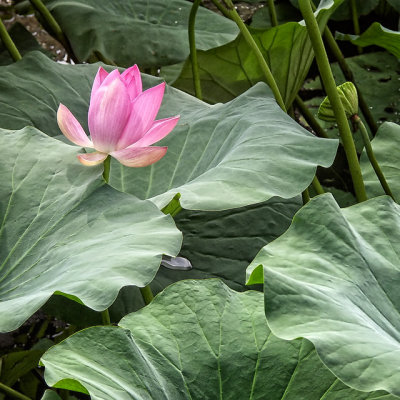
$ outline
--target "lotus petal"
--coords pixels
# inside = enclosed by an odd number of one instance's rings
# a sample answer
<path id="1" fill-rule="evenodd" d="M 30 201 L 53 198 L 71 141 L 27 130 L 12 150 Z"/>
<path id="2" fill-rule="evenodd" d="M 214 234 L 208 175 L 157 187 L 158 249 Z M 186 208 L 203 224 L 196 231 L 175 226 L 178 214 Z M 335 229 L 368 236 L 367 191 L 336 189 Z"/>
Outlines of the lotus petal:
<path id="1" fill-rule="evenodd" d="M 68 108 L 61 103 L 57 112 L 57 121 L 61 131 L 70 141 L 79 146 L 86 147 L 93 147 L 93 142 L 89 139 L 81 125 Z"/>
<path id="2" fill-rule="evenodd" d="M 91 102 L 93 98 L 98 89 L 101 85 L 106 77 L 108 76 L 108 72 L 106 71 L 101 67 L 100 66 L 94 80 L 91 93 L 91 100 L 90 100 Z"/>
<path id="3" fill-rule="evenodd" d="M 125 70 L 121 75 L 122 80 L 123 80 L 126 85 L 131 101 L 132 101 L 138 96 L 142 93 L 142 84 L 141 75 L 139 69 L 136 64 L 133 66 Z"/>
<path id="4" fill-rule="evenodd" d="M 164 93 L 165 87 L 165 82 L 162 83 L 143 92 L 132 102 L 132 108 L 130 117 L 118 142 L 117 149 L 123 149 L 133 144 L 144 136 L 145 133 L 149 130 L 153 123 L 160 108 Z"/>
<path id="5" fill-rule="evenodd" d="M 92 152 L 94 153 L 86 153 L 80 154 L 79 153 L 78 158 L 81 163 L 86 166 L 93 166 L 97 165 L 101 163 L 107 158 L 108 154 L 104 153 L 96 152 Z"/>
<path id="6" fill-rule="evenodd" d="M 111 155 L 115 158 L 122 164 L 129 167 L 144 167 L 152 164 L 160 160 L 166 153 L 168 147 L 131 147 L 128 148 L 112 152 Z"/>
<path id="7" fill-rule="evenodd" d="M 89 108 L 88 120 L 91 137 L 95 148 L 101 152 L 109 153 L 116 149 L 116 144 L 127 123 L 131 109 L 131 104 L 127 89 L 120 78 L 114 78 L 111 82 L 107 82 L 114 72 L 113 70 L 105 79 L 93 98 Z"/>

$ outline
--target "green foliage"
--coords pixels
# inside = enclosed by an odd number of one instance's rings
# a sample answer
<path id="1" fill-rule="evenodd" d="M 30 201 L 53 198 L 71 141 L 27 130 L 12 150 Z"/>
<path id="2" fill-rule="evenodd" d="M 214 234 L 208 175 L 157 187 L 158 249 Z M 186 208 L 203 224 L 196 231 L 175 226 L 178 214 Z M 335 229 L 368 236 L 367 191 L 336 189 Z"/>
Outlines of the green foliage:
<path id="1" fill-rule="evenodd" d="M 307 338 L 313 342 L 323 362 L 344 382 L 352 387 L 366 391 L 384 389 L 395 395 L 400 395 L 398 383 L 400 377 L 398 344 L 400 335 L 399 311 L 400 307 L 399 286 L 399 257 L 396 250 L 400 235 L 400 207 L 386 195 L 341 210 L 330 195 L 322 195 L 315 198 L 297 213 L 289 230 L 278 239 L 263 248 L 249 267 L 249 282 L 260 283 L 260 269 L 264 269 L 266 316 L 273 333 L 284 339 Z"/>
<path id="2" fill-rule="evenodd" d="M 60 25 L 71 44 L 75 54 L 81 62 L 86 61 L 93 56 L 108 59 L 120 66 L 127 67 L 136 64 L 145 68 L 172 64 L 183 60 L 189 55 L 189 46 L 187 36 L 187 25 L 191 4 L 183 0 L 134 0 L 121 0 L 113 2 L 106 0 L 51 0 L 47 2 L 48 7 Z M 233 39 L 238 31 L 234 23 L 206 9 L 200 8 L 196 22 L 196 36 L 198 43 L 198 48 L 205 50 L 221 45 Z"/>
<path id="3" fill-rule="evenodd" d="M 266 86 L 261 83 L 227 104 L 210 106 L 173 88 L 167 88 L 158 118 L 181 114 L 180 122 L 173 132 L 160 143 L 169 147 L 167 154 L 160 162 L 146 168 L 134 169 L 125 167 L 112 161 L 110 184 L 117 189 L 144 199 L 150 199 L 162 209 L 177 193 L 181 194 L 180 203 L 184 209 L 221 210 L 262 202 L 274 196 L 291 198 L 306 188 L 313 178 L 317 165 L 330 166 L 336 153 L 337 142 L 317 138 L 302 128 L 278 107 Z M 75 66 L 58 64 L 37 52 L 24 58 L 21 62 L 4 68 L 0 76 L 0 103 L 2 107 L 1 124 L 12 129 L 30 124 L 53 136 L 60 134 L 56 121 L 56 111 L 60 102 L 66 105 L 85 127 L 91 84 L 98 66 L 88 65 Z M 155 86 L 159 79 L 143 75 L 144 87 Z M 34 104 L 32 98 L 39 99 Z"/>
<path id="4" fill-rule="evenodd" d="M 397 201 L 400 199 L 400 126 L 396 124 L 387 122 L 380 127 L 375 138 L 373 139 L 371 143 L 374 153 L 389 184 Z M 372 197 L 384 194 L 383 190 L 369 161 L 365 151 L 364 151 L 361 157 L 360 161 L 368 195 Z"/>
<path id="5" fill-rule="evenodd" d="M 181 245 L 181 236 L 169 216 L 164 216 L 153 204 L 116 191 L 105 184 L 102 178 L 102 167 L 86 168 L 76 160 L 77 148 L 48 137 L 31 126 L 17 132 L 1 130 L 0 141 L 1 147 L 8 150 L 0 160 L 1 168 L 0 188 L 2 224 L 0 229 L 2 270 L 0 292 L 0 331 L 11 331 L 19 326 L 42 305 L 56 290 L 75 296 L 88 306 L 98 311 L 103 310 L 112 304 L 120 288 L 127 285 L 144 286 L 152 280 L 159 266 L 162 254 L 176 255 Z"/>
<path id="6" fill-rule="evenodd" d="M 226 102 L 239 95 L 256 83 L 265 79 L 256 57 L 241 34 L 235 40 L 223 46 L 206 51 L 198 51 L 198 60 L 203 96 L 205 100 L 211 103 Z M 276 81 L 286 106 L 290 106 L 306 77 L 313 59 L 313 52 L 304 23 L 290 22 L 265 30 L 250 30 L 253 36 L 267 62 Z M 194 92 L 192 77 L 191 63 L 188 58 L 179 77 L 172 85 L 193 95 Z M 322 8 L 318 11 L 317 19 L 320 27 L 324 28 L 330 15 L 342 0 L 328 1 L 323 2 Z"/>
<path id="7" fill-rule="evenodd" d="M 88 391 L 93 399 L 178 399 L 240 399 L 280 399 L 284 396 L 289 399 L 301 399 L 307 392 L 307 400 L 328 399 L 372 399 L 384 394 L 383 392 L 370 394 L 358 392 L 345 386 L 323 366 L 311 344 L 307 340 L 283 341 L 271 334 L 264 317 L 262 294 L 251 291 L 240 293 L 232 291 L 218 280 L 193 281 L 189 280 L 170 286 L 147 307 L 122 319 L 118 327 L 100 327 L 90 328 L 72 336 L 46 353 L 42 359 L 45 366 L 45 379 L 51 385 L 57 385 L 68 389 L 73 381 L 79 381 Z"/>
<path id="8" fill-rule="evenodd" d="M 379 46 L 385 49 L 394 55 L 399 59 L 400 57 L 400 32 L 391 30 L 383 27 L 382 25 L 375 21 L 363 34 L 359 35 L 352 35 L 340 33 L 336 33 L 336 39 L 350 41 L 354 44 L 358 46 L 364 47 L 368 46 L 375 45 Z"/>

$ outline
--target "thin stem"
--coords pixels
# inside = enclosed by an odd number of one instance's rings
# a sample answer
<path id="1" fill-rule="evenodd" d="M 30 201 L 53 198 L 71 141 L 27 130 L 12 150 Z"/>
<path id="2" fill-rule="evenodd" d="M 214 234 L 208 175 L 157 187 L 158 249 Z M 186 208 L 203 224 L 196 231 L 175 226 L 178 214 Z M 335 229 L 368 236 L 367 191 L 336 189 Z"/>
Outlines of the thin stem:
<path id="1" fill-rule="evenodd" d="M 366 102 L 365 99 L 355 81 L 354 76 L 350 68 L 347 63 L 343 54 L 339 46 L 334 38 L 332 33 L 328 27 L 326 27 L 324 33 L 324 37 L 325 41 L 333 55 L 337 61 L 347 81 L 353 82 L 356 87 L 358 95 L 359 103 L 360 108 L 371 131 L 375 135 L 377 131 L 378 127 Z"/>
<path id="2" fill-rule="evenodd" d="M 151 289 L 149 285 L 146 286 L 142 288 L 139 288 L 142 295 L 144 301 L 146 305 L 150 304 L 154 297 Z"/>
<path id="3" fill-rule="evenodd" d="M 221 4 L 220 4 L 218 0 L 212 0 L 214 5 L 217 7 L 217 8 L 225 17 L 230 18 L 230 16 L 227 9 Z"/>
<path id="4" fill-rule="evenodd" d="M 109 310 L 107 309 L 101 312 L 102 320 L 103 325 L 111 325 L 110 315 L 109 314 Z"/>
<path id="5" fill-rule="evenodd" d="M 329 62 L 323 43 L 320 31 L 314 15 L 311 8 L 310 0 L 299 0 L 299 4 L 301 12 L 305 21 L 306 25 L 314 51 L 319 70 L 329 99 L 333 109 L 338 126 L 339 131 L 348 162 L 351 175 L 357 200 L 360 202 L 367 200 L 367 197 L 359 163 L 352 135 L 346 115 L 338 93 Z"/>
<path id="6" fill-rule="evenodd" d="M 380 182 L 382 187 L 387 195 L 391 196 L 394 201 L 395 199 L 381 169 L 373 151 L 368 133 L 362 121 L 358 115 L 352 116 L 352 121 L 356 122 L 360 130 L 368 158 Z"/>
<path id="7" fill-rule="evenodd" d="M 6 385 L 2 383 L 0 383 L 0 391 L 1 391 L 7 394 L 16 399 L 25 400 L 31 400 L 30 398 L 20 393 Z"/>
<path id="8" fill-rule="evenodd" d="M 47 8 L 43 3 L 42 0 L 29 0 L 35 9 L 38 11 L 49 26 L 52 32 L 55 36 L 58 41 L 64 46 L 68 53 L 75 62 L 79 62 L 78 61 L 73 52 L 71 47 L 60 26 Z"/>
<path id="9" fill-rule="evenodd" d="M 22 59 L 22 57 L 10 36 L 3 22 L 0 17 L 0 38 L 10 55 L 14 61 L 18 61 Z"/>
<path id="10" fill-rule="evenodd" d="M 357 9 L 356 0 L 350 0 L 350 6 L 352 17 L 354 32 L 356 35 L 360 35 L 360 28 L 358 18 L 358 14 Z M 362 52 L 362 48 L 359 46 L 357 46 L 358 52 L 360 55 Z"/>
<path id="11" fill-rule="evenodd" d="M 329 138 L 326 132 L 325 131 L 318 122 L 312 113 L 302 100 L 299 95 L 296 95 L 295 99 L 295 103 L 298 108 L 305 119 L 306 121 L 314 131 L 318 137 L 327 138 Z"/>
<path id="12" fill-rule="evenodd" d="M 110 171 L 111 160 L 111 156 L 109 154 L 103 164 L 104 166 L 103 177 L 106 183 L 109 183 Z"/>
<path id="13" fill-rule="evenodd" d="M 195 94 L 198 99 L 202 100 L 201 84 L 200 80 L 200 76 L 197 58 L 197 54 L 195 40 L 195 22 L 197 11 L 199 7 L 201 0 L 194 0 L 190 13 L 189 20 L 188 28 L 190 51 L 190 55 L 192 67 L 193 81 L 195 90 Z"/>
<path id="14" fill-rule="evenodd" d="M 302 193 L 302 197 L 303 205 L 307 204 L 310 200 L 310 197 L 309 192 L 307 187 Z"/>
<path id="15" fill-rule="evenodd" d="M 244 38 L 249 45 L 253 51 L 264 74 L 267 83 L 271 89 L 278 104 L 283 111 L 287 112 L 286 107 L 283 100 L 280 92 L 276 82 L 265 59 L 260 50 L 254 39 L 250 33 L 248 29 L 237 12 L 231 0 L 224 0 L 227 5 L 228 9 L 227 11 L 230 18 L 236 23 L 240 30 Z M 212 0 L 214 4 L 218 4 L 218 0 Z"/>
<path id="16" fill-rule="evenodd" d="M 315 175 L 312 182 L 312 185 L 314 189 L 318 195 L 322 194 L 326 193 L 325 192 L 316 175 Z"/>
<path id="17" fill-rule="evenodd" d="M 268 0 L 268 2 L 267 2 L 270 18 L 272 28 L 273 27 L 277 26 L 278 24 L 277 16 L 275 7 L 274 2 L 274 0 Z"/>

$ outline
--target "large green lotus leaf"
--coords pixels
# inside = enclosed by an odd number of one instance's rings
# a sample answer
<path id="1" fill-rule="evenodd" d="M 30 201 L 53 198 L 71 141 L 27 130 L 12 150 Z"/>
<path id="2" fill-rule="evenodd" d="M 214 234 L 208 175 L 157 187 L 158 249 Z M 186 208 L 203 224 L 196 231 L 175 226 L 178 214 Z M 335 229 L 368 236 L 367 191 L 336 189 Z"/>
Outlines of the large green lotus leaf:
<path id="1" fill-rule="evenodd" d="M 228 101 L 239 95 L 259 81 L 265 81 L 264 75 L 260 67 L 255 54 L 249 46 L 241 33 L 235 40 L 225 45 L 206 51 L 198 51 L 198 60 L 203 97 L 206 101 L 212 103 Z M 313 51 L 304 22 L 290 22 L 267 30 L 250 30 L 261 51 L 268 63 L 287 107 L 290 106 L 306 77 L 313 59 Z M 191 62 L 188 58 L 179 77 L 173 84 L 176 87 L 192 94 L 194 93 Z M 320 6 L 317 17 L 320 28 L 323 29 L 329 17 L 342 0 L 323 0 Z"/>
<path id="2" fill-rule="evenodd" d="M 80 61 L 86 61 L 93 55 L 100 54 L 120 66 L 128 67 L 136 63 L 142 67 L 169 65 L 183 60 L 189 55 L 188 28 L 188 22 L 191 4 L 183 0 L 121 0 L 117 1 L 99 0 L 49 0 L 47 5 L 68 38 L 75 54 Z M 204 8 L 199 8 L 196 20 L 196 37 L 198 48 L 204 50 L 216 47 L 233 40 L 238 31 L 235 23 Z"/>
<path id="3" fill-rule="evenodd" d="M 400 57 L 400 32 L 391 30 L 384 27 L 378 22 L 374 22 L 367 30 L 360 35 L 353 35 L 340 33 L 336 33 L 336 39 L 350 41 L 355 45 L 363 47 L 367 46 L 376 45 L 381 47 L 385 49 L 394 55 L 399 59 Z"/>
<path id="4" fill-rule="evenodd" d="M 0 210 L 2 220 L 0 230 L 0 331 L 10 331 L 18 327 L 57 291 L 79 298 L 84 304 L 97 311 L 103 310 L 113 303 L 121 287 L 128 285 L 144 286 L 150 282 L 158 270 L 162 254 L 176 255 L 180 248 L 181 236 L 170 216 L 165 216 L 151 203 L 117 191 L 104 183 L 101 166 L 92 168 L 82 166 L 76 158 L 79 149 L 49 137 L 31 126 L 19 131 L 1 130 L 0 141 L 3 152 L 1 159 L 0 196 L 2 200 Z"/>
<path id="5" fill-rule="evenodd" d="M 169 146 L 167 154 L 161 161 L 147 168 L 131 169 L 112 162 L 110 184 L 119 190 L 129 192 L 143 199 L 148 198 L 161 207 L 167 204 L 177 192 L 182 193 L 181 206 L 190 209 L 217 210 L 244 206 L 264 201 L 274 196 L 289 198 L 294 197 L 308 186 L 314 175 L 317 165 L 328 166 L 333 162 L 338 142 L 316 138 L 281 111 L 265 85 L 261 83 L 230 103 L 211 106 L 168 86 L 158 118 L 180 114 L 181 118 L 177 128 L 160 143 Z M 91 83 L 99 66 L 89 65 L 72 66 L 56 64 L 39 53 L 35 53 L 12 65 L 0 68 L 0 126 L 15 129 L 32 124 L 52 136 L 61 134 L 56 122 L 56 111 L 60 102 L 68 106 L 85 128 L 87 127 L 87 114 Z M 157 78 L 143 75 L 144 86 L 148 88 L 160 82 Z"/>
<path id="6" fill-rule="evenodd" d="M 180 254 L 191 262 L 192 270 L 174 270 L 161 266 L 150 285 L 154 294 L 158 293 L 174 282 L 186 279 L 222 278 L 229 287 L 241 291 L 245 290 L 245 269 L 261 247 L 280 236 L 290 225 L 293 216 L 302 204 L 300 196 L 292 199 L 273 198 L 266 202 L 237 209 L 213 212 L 183 210 L 174 218 L 178 228 L 183 234 L 183 242 Z M 101 315 L 82 305 L 63 296 L 53 296 L 42 308 L 46 313 L 80 327 L 85 327 L 101 324 Z M 121 289 L 117 298 L 109 309 L 111 320 L 117 322 L 128 313 L 136 311 L 144 306 L 143 299 L 137 288 L 130 286 Z"/>
<path id="7" fill-rule="evenodd" d="M 186 108 L 181 114 L 180 122 L 175 130 L 160 143 L 169 147 L 167 154 L 161 161 L 149 167 L 138 170 L 129 169 L 113 161 L 111 168 L 111 184 L 117 189 L 131 193 L 143 199 L 148 198 L 160 207 L 165 206 L 175 194 L 180 193 L 182 207 L 187 209 L 202 210 L 221 210 L 239 207 L 264 201 L 275 196 L 286 198 L 294 197 L 308 186 L 314 176 L 317 165 L 330 166 L 336 153 L 337 142 L 317 138 L 301 127 L 279 108 L 265 84 L 259 83 L 237 98 L 226 104 L 208 105 L 188 96 L 186 100 Z"/>
<path id="8" fill-rule="evenodd" d="M 398 202 L 400 198 L 400 126 L 393 123 L 386 122 L 379 128 L 375 137 L 371 142 L 374 153 L 396 200 Z M 365 150 L 364 150 L 361 156 L 360 162 L 364 180 L 366 186 L 367 194 L 372 197 L 384 194 L 382 187 L 370 163 Z"/>
<path id="9" fill-rule="evenodd" d="M 218 280 L 193 281 L 189 280 L 172 285 L 156 297 L 149 306 L 122 319 L 118 327 L 95 327 L 79 332 L 51 349 L 43 356 L 42 361 L 45 366 L 45 378 L 48 385 L 71 389 L 87 390 L 93 400 L 102 399 L 114 400 L 129 399 L 141 400 L 160 399 L 190 399 L 194 400 L 221 399 L 308 399 L 370 399 L 386 395 L 382 392 L 371 394 L 361 393 L 348 388 L 324 367 L 311 344 L 307 340 L 283 341 L 271 334 L 264 316 L 263 297 L 261 293 L 250 291 L 238 293 L 230 289 Z"/>
<path id="10" fill-rule="evenodd" d="M 365 391 L 383 389 L 395 395 L 400 395 L 400 291 L 400 264 L 398 246 L 400 238 L 400 207 L 386 195 L 341 210 L 330 194 L 316 197 L 297 213 L 289 230 L 278 239 L 263 248 L 249 267 L 250 282 L 260 282 L 264 269 L 265 300 L 268 323 L 274 334 L 285 339 L 304 337 L 313 342 L 323 362 L 344 382 L 350 386 Z"/>

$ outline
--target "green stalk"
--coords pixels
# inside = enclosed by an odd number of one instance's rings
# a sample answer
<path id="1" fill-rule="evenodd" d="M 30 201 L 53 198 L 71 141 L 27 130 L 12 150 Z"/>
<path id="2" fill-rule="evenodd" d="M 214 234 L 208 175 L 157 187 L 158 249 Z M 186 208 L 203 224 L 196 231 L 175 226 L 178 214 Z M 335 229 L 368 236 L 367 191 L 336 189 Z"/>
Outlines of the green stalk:
<path id="1" fill-rule="evenodd" d="M 359 163 L 352 135 L 347 118 L 337 91 L 336 86 L 325 49 L 323 43 L 320 31 L 314 15 L 311 8 L 310 0 L 299 0 L 300 9 L 306 24 L 310 39 L 314 50 L 315 56 L 324 86 L 333 109 L 338 126 L 339 131 L 348 162 L 351 175 L 357 200 L 360 202 L 367 200 L 367 197 Z"/>
<path id="2" fill-rule="evenodd" d="M 139 288 L 142 295 L 144 301 L 146 305 L 150 304 L 154 297 L 151 289 L 149 285 L 146 286 L 142 288 Z"/>
<path id="3" fill-rule="evenodd" d="M 2 383 L 0 383 L 0 392 L 1 390 L 4 394 L 5 393 L 13 398 L 23 400 L 31 400 L 30 398 L 18 392 L 6 385 Z"/>
<path id="4" fill-rule="evenodd" d="M 356 0 L 350 0 L 350 6 L 352 17 L 354 32 L 356 35 L 360 35 L 360 28 L 358 19 L 358 15 L 356 3 Z M 358 52 L 360 55 L 362 52 L 362 48 L 359 46 L 357 46 Z"/>
<path id="5" fill-rule="evenodd" d="M 215 0 L 212 0 L 214 5 L 217 7 L 217 8 L 225 17 L 230 18 L 230 16 L 227 9 L 221 4 L 220 4 L 218 0 L 214 1 Z"/>
<path id="6" fill-rule="evenodd" d="M 108 155 L 103 164 L 104 166 L 103 177 L 106 183 L 109 183 L 110 171 L 111 160 L 111 156 L 109 155 Z"/>
<path id="7" fill-rule="evenodd" d="M 104 179 L 107 184 L 109 183 L 110 171 L 111 160 L 111 156 L 109 154 L 103 164 L 104 167 L 103 176 Z M 110 317 L 108 309 L 105 310 L 101 312 L 103 325 L 109 325 L 111 324 Z"/>
<path id="8" fill-rule="evenodd" d="M 110 315 L 109 314 L 109 310 L 107 309 L 101 312 L 102 320 L 103 325 L 111 325 Z"/>
<path id="9" fill-rule="evenodd" d="M 309 192 L 307 187 L 302 193 L 302 197 L 303 205 L 307 204 L 310 200 L 310 197 Z"/>
<path id="10" fill-rule="evenodd" d="M 365 100 L 365 99 L 355 81 L 354 76 L 350 68 L 347 63 L 343 54 L 335 39 L 334 38 L 332 33 L 328 27 L 326 27 L 324 33 L 324 37 L 325 41 L 338 63 L 347 81 L 353 82 L 356 87 L 358 95 L 359 102 L 359 106 L 371 131 L 375 135 L 378 128 L 373 116 Z"/>
<path id="11" fill-rule="evenodd" d="M 227 12 L 229 16 L 237 25 L 246 41 L 253 51 L 264 74 L 267 83 L 271 89 L 278 104 L 283 111 L 287 112 L 286 107 L 283 100 L 280 92 L 275 80 L 265 59 L 256 43 L 253 38 L 248 29 L 237 12 L 231 0 L 224 0 L 228 8 Z M 214 4 L 218 5 L 218 0 L 212 0 Z"/>
<path id="12" fill-rule="evenodd" d="M 271 23 L 272 27 L 274 27 L 278 25 L 278 23 L 276 11 L 274 3 L 274 0 L 268 0 L 268 7 L 270 18 Z"/>
<path id="13" fill-rule="evenodd" d="M 299 95 L 296 95 L 295 102 L 296 105 L 305 119 L 306 121 L 314 131 L 318 137 L 327 138 L 329 138 L 326 132 L 325 131 L 318 122 L 312 113 L 302 100 Z"/>
<path id="14" fill-rule="evenodd" d="M 197 54 L 195 40 L 195 22 L 197 11 L 199 7 L 201 0 L 194 0 L 190 13 L 189 20 L 188 28 L 190 51 L 190 55 L 192 67 L 193 81 L 195 90 L 195 94 L 198 99 L 202 100 L 201 84 L 198 63 L 197 58 Z"/>
<path id="15" fill-rule="evenodd" d="M 318 195 L 322 194 L 326 193 L 325 192 L 316 175 L 315 174 L 313 181 L 312 180 L 312 185 L 314 189 Z"/>
<path id="16" fill-rule="evenodd" d="M 365 126 L 359 117 L 360 116 L 356 115 L 352 117 L 352 121 L 356 122 L 360 130 L 368 158 L 380 182 L 382 187 L 387 195 L 391 196 L 394 201 L 396 201 L 381 169 L 373 151 L 368 133 Z"/>
<path id="17" fill-rule="evenodd" d="M 22 57 L 10 36 L 3 22 L 0 17 L 0 38 L 10 55 L 14 61 L 18 61 L 22 59 Z"/>
<path id="18" fill-rule="evenodd" d="M 60 26 L 47 8 L 43 3 L 42 0 L 29 0 L 33 7 L 38 11 L 49 26 L 52 32 L 55 36 L 58 41 L 64 46 L 68 53 L 75 62 L 78 62 L 67 39 L 64 34 Z"/>

